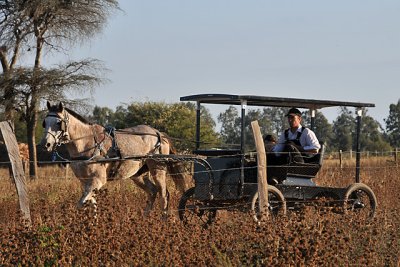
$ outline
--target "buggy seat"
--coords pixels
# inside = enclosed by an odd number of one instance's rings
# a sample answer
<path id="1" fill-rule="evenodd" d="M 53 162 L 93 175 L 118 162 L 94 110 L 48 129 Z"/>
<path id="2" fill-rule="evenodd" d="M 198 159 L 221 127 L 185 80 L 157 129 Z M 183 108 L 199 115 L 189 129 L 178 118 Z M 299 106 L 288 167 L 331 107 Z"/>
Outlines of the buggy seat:
<path id="1" fill-rule="evenodd" d="M 326 147 L 324 143 L 320 141 L 321 147 L 319 152 L 311 157 L 303 156 L 304 163 L 295 162 L 291 162 L 287 164 L 281 165 L 276 165 L 268 166 L 267 170 L 268 174 L 268 180 L 271 181 L 275 179 L 280 183 L 288 178 L 288 177 L 306 179 L 311 179 L 315 177 L 319 171 L 322 166 Z"/>

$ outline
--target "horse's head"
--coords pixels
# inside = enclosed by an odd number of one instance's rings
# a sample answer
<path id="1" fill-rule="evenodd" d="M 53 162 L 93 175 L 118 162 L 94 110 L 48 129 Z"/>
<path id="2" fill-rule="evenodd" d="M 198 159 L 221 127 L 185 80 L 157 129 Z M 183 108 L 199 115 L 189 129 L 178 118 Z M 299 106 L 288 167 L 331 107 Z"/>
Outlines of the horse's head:
<path id="1" fill-rule="evenodd" d="M 47 103 L 48 112 L 43 122 L 44 134 L 42 139 L 41 144 L 45 150 L 50 151 L 54 150 L 55 146 L 66 142 L 69 140 L 68 127 L 69 119 L 67 111 L 64 108 L 61 102 L 57 105 L 51 105 L 48 101 Z"/>

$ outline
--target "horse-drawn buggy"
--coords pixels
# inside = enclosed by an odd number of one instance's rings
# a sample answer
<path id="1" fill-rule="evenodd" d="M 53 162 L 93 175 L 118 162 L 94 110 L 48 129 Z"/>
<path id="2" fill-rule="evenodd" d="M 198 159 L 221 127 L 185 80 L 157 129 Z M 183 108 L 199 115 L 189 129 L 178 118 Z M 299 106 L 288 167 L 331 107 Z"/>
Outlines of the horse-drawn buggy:
<path id="1" fill-rule="evenodd" d="M 313 204 L 324 201 L 324 206 L 334 207 L 341 212 L 356 212 L 367 217 L 374 217 L 377 202 L 374 193 L 368 186 L 360 182 L 360 144 L 359 139 L 361 123 L 362 108 L 375 106 L 369 103 L 316 100 L 245 95 L 210 94 L 183 96 L 180 101 L 195 101 L 197 105 L 196 132 L 196 147 L 193 154 L 203 157 L 203 161 L 194 161 L 194 187 L 187 190 L 183 195 L 179 204 L 179 217 L 186 223 L 195 223 L 208 224 L 213 222 L 218 210 L 242 208 L 247 211 L 252 210 L 254 219 L 259 220 L 257 173 L 257 155 L 251 151 L 246 151 L 247 142 L 245 133 L 246 127 L 245 122 L 246 110 L 248 106 L 257 107 L 295 107 L 309 110 L 311 117 L 310 128 L 314 129 L 316 110 L 327 107 L 355 107 L 357 112 L 356 164 L 355 183 L 344 188 L 317 186 L 313 180 L 317 175 L 324 162 L 325 144 L 321 143 L 321 146 L 317 154 L 303 162 L 291 162 L 277 166 L 269 165 L 267 160 L 268 194 L 268 210 L 272 215 L 285 214 L 287 210 L 295 209 L 308 204 Z M 201 108 L 204 104 L 231 105 L 241 106 L 241 123 L 240 144 L 235 148 L 218 147 L 206 148 L 201 139 Z"/>
<path id="2" fill-rule="evenodd" d="M 117 130 L 88 122 L 85 118 L 60 104 L 56 105 L 48 104 L 48 112 L 43 122 L 44 132 L 42 144 L 45 149 L 56 155 L 58 146 L 64 143 L 68 151 L 72 170 L 82 183 L 82 196 L 78 204 L 79 208 L 90 202 L 96 207 L 95 194 L 110 180 L 130 178 L 141 188 L 146 191 L 148 198 L 145 214 L 149 213 L 152 209 L 155 199 L 159 195 L 162 212 L 167 215 L 169 195 L 166 184 L 166 173 L 173 173 L 172 177 L 176 185 L 184 192 L 179 203 L 179 217 L 186 223 L 191 222 L 209 224 L 215 219 L 218 210 L 241 207 L 245 210 L 254 210 L 254 219 L 258 220 L 260 211 L 258 202 L 258 186 L 257 155 L 251 151 L 246 151 L 245 119 L 247 106 L 264 107 L 297 107 L 311 110 L 311 130 L 315 123 L 315 111 L 322 108 L 338 106 L 353 107 L 357 108 L 357 123 L 355 183 L 345 188 L 338 188 L 317 186 L 312 179 L 316 177 L 323 164 L 325 145 L 321 145 L 318 154 L 302 162 L 291 162 L 278 166 L 268 165 L 267 171 L 268 183 L 268 209 L 273 215 L 285 214 L 287 209 L 295 209 L 302 205 L 322 199 L 329 199 L 326 205 L 339 206 L 345 212 L 351 211 L 373 217 L 376 209 L 376 197 L 368 186 L 360 182 L 360 146 L 359 139 L 361 123 L 362 108 L 375 106 L 369 103 L 347 102 L 254 96 L 215 94 L 205 94 L 181 97 L 180 101 L 197 101 L 197 108 L 195 149 L 192 155 L 176 155 L 170 139 L 166 134 L 146 125 Z M 240 142 L 238 147 L 220 147 L 206 148 L 201 139 L 201 106 L 204 104 L 236 105 L 241 107 L 241 119 Z M 179 161 L 184 162 L 190 161 L 194 163 L 194 187 L 185 191 L 184 172 L 180 167 Z"/>

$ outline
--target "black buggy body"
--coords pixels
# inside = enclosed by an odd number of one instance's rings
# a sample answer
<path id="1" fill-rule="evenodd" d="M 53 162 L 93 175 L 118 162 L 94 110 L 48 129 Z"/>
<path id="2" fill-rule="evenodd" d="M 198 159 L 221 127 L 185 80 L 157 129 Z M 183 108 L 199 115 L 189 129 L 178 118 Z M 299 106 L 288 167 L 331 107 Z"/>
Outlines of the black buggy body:
<path id="1" fill-rule="evenodd" d="M 196 134 L 196 148 L 193 153 L 203 157 L 204 161 L 195 161 L 194 172 L 194 177 L 195 186 L 187 191 L 183 196 L 180 202 L 180 218 L 186 222 L 199 219 L 204 223 L 210 223 L 214 218 L 218 209 L 229 209 L 233 207 L 248 207 L 257 213 L 257 156 L 255 152 L 245 150 L 247 142 L 245 132 L 245 118 L 247 106 L 262 107 L 295 107 L 309 109 L 311 116 L 311 127 L 312 131 L 315 124 L 315 111 L 320 108 L 343 106 L 357 108 L 357 134 L 360 135 L 361 111 L 363 107 L 374 107 L 374 104 L 367 103 L 287 98 L 248 95 L 202 94 L 181 97 L 180 101 L 195 101 L 197 105 Z M 318 154 L 311 158 L 306 158 L 303 163 L 289 162 L 283 165 L 275 166 L 267 164 L 267 169 L 269 200 L 269 210 L 273 213 L 285 213 L 287 209 L 295 209 L 298 205 L 322 198 L 329 198 L 336 206 L 339 202 L 346 210 L 356 210 L 367 209 L 368 216 L 373 216 L 376 208 L 376 199 L 371 189 L 360 182 L 360 149 L 357 137 L 356 170 L 355 184 L 346 188 L 318 187 L 313 180 L 317 175 L 323 164 L 326 145 L 322 143 Z M 200 139 L 201 126 L 200 111 L 203 104 L 236 105 L 241 107 L 241 125 L 240 144 L 235 148 L 217 147 L 209 148 L 205 147 Z"/>

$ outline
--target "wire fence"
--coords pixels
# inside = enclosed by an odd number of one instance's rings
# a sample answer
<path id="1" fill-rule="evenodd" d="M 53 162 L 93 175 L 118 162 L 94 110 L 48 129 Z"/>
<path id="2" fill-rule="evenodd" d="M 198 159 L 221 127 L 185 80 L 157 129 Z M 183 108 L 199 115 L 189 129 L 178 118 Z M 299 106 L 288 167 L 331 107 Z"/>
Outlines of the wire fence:
<path id="1" fill-rule="evenodd" d="M 363 151 L 359 152 L 361 157 L 361 158 L 365 158 L 384 157 L 393 157 L 394 160 L 397 160 L 400 150 L 397 148 L 391 151 Z M 326 158 L 333 159 L 352 159 L 356 157 L 356 151 L 351 150 L 347 151 L 344 151 L 340 150 L 336 152 L 326 152 Z"/>
<path id="2" fill-rule="evenodd" d="M 325 183 L 329 186 L 339 182 L 343 185 L 349 182 L 353 182 L 353 178 L 355 174 L 355 151 L 344 151 L 346 152 L 326 153 L 324 159 L 324 164 L 317 177 L 318 181 L 322 177 Z M 368 151 L 360 152 L 362 159 L 362 172 L 368 176 L 374 177 L 378 177 L 383 180 L 388 175 L 387 172 L 398 173 L 398 157 L 397 159 L 398 149 L 392 151 L 374 152 Z M 58 161 L 45 161 L 39 162 L 40 168 L 42 172 L 41 178 L 57 180 L 58 179 L 70 179 L 75 177 L 71 169 L 70 162 L 60 160 Z M 233 172 L 240 173 L 243 169 L 245 172 L 254 170 L 258 166 L 253 166 L 241 168 L 240 166 L 213 169 L 212 171 L 215 176 L 221 176 L 225 172 Z M 207 175 L 210 170 L 195 170 L 192 162 L 186 161 L 187 167 L 183 173 L 175 173 L 175 175 L 185 174 L 192 178 L 195 176 Z M 233 203 L 228 205 L 212 207 L 216 209 L 234 209 L 243 206 L 249 206 L 249 201 L 241 203 Z M 238 181 L 230 180 L 222 182 L 215 179 L 215 187 L 225 186 L 234 188 L 238 186 Z M 250 154 L 242 155 L 218 156 L 221 158 L 235 158 L 240 159 L 243 155 L 248 159 L 254 160 L 256 156 L 255 152 Z M 0 162 L 3 170 L 0 174 L 1 178 L 7 177 L 7 168 L 9 168 L 9 162 Z M 29 162 L 24 162 L 25 171 L 28 171 L 28 166 Z M 180 210 L 178 209 L 172 209 L 172 212 Z M 201 186 L 201 181 L 196 184 Z M 255 181 L 248 184 L 255 184 Z"/>
<path id="3" fill-rule="evenodd" d="M 387 168 L 378 166 L 375 164 L 379 162 L 386 163 L 391 163 L 392 166 L 399 167 L 399 149 L 397 149 L 390 151 L 365 151 L 359 152 L 362 160 L 362 169 L 367 170 L 373 168 Z M 323 169 L 326 171 L 334 171 L 338 169 L 344 170 L 349 169 L 354 169 L 356 158 L 356 151 L 349 151 L 327 152 L 324 155 L 324 163 Z M 43 161 L 38 161 L 39 170 L 47 168 L 53 168 L 53 173 L 58 173 L 59 178 L 69 178 L 74 176 L 73 172 L 70 165 L 73 162 L 85 162 L 85 160 L 80 160 L 70 161 L 66 159 L 57 158 L 59 160 Z M 211 158 L 241 158 L 243 155 L 244 160 L 254 161 L 257 156 L 256 152 L 249 152 L 244 155 L 240 154 L 232 155 L 226 155 L 214 156 Z M 0 172 L 0 176 L 8 176 L 5 170 L 10 169 L 11 165 L 9 161 L 0 161 L 0 169 L 4 169 Z M 193 167 L 193 160 L 186 169 L 187 169 L 184 174 L 191 173 L 191 175 L 199 174 L 203 171 L 194 172 Z M 240 166 L 235 167 L 221 168 L 213 171 L 219 172 L 240 170 Z M 29 161 L 23 160 L 23 165 L 26 176 L 29 177 Z M 141 158 L 146 159 L 145 155 L 141 156 L 134 156 L 130 159 L 123 159 L 126 160 L 140 160 Z M 245 167 L 244 169 L 250 169 L 255 167 Z M 179 162 L 179 157 L 174 160 Z M 191 155 L 183 155 L 190 158 Z M 114 161 L 118 161 L 120 159 L 113 159 Z M 198 157 L 198 155 L 192 155 L 194 157 Z M 370 166 L 371 161 L 374 166 Z M 176 175 L 183 174 L 181 173 L 176 173 Z M 298 168 L 302 168 L 302 166 L 298 166 Z"/>
<path id="4" fill-rule="evenodd" d="M 360 156 L 365 159 L 374 158 L 383 158 L 381 157 L 393 158 L 394 161 L 397 161 L 400 153 L 400 148 L 395 148 L 394 150 L 388 151 L 363 151 L 359 152 Z M 353 150 L 345 151 L 340 150 L 338 151 L 325 152 L 324 159 L 340 159 L 344 160 L 349 159 L 355 159 L 356 155 L 356 151 Z M 37 160 L 38 165 L 55 164 L 67 164 L 71 162 L 69 160 L 60 156 L 58 156 L 51 160 Z M 251 156 L 256 157 L 256 152 L 249 151 L 251 152 L 246 152 L 245 156 Z M 8 164 L 11 162 L 3 160 L 4 161 L 0 161 L 0 167 Z M 140 157 L 146 158 L 146 155 L 135 155 L 131 157 L 134 159 Z M 22 161 L 27 164 L 29 164 L 29 161 L 23 159 Z M 232 155 L 222 155 L 219 157 L 227 157 Z M 236 154 L 232 156 L 239 156 L 242 154 Z M 185 157 L 186 156 L 191 154 L 185 153 Z M 285 153 L 284 151 L 279 153 Z M 217 155 L 212 157 L 218 157 Z"/>

